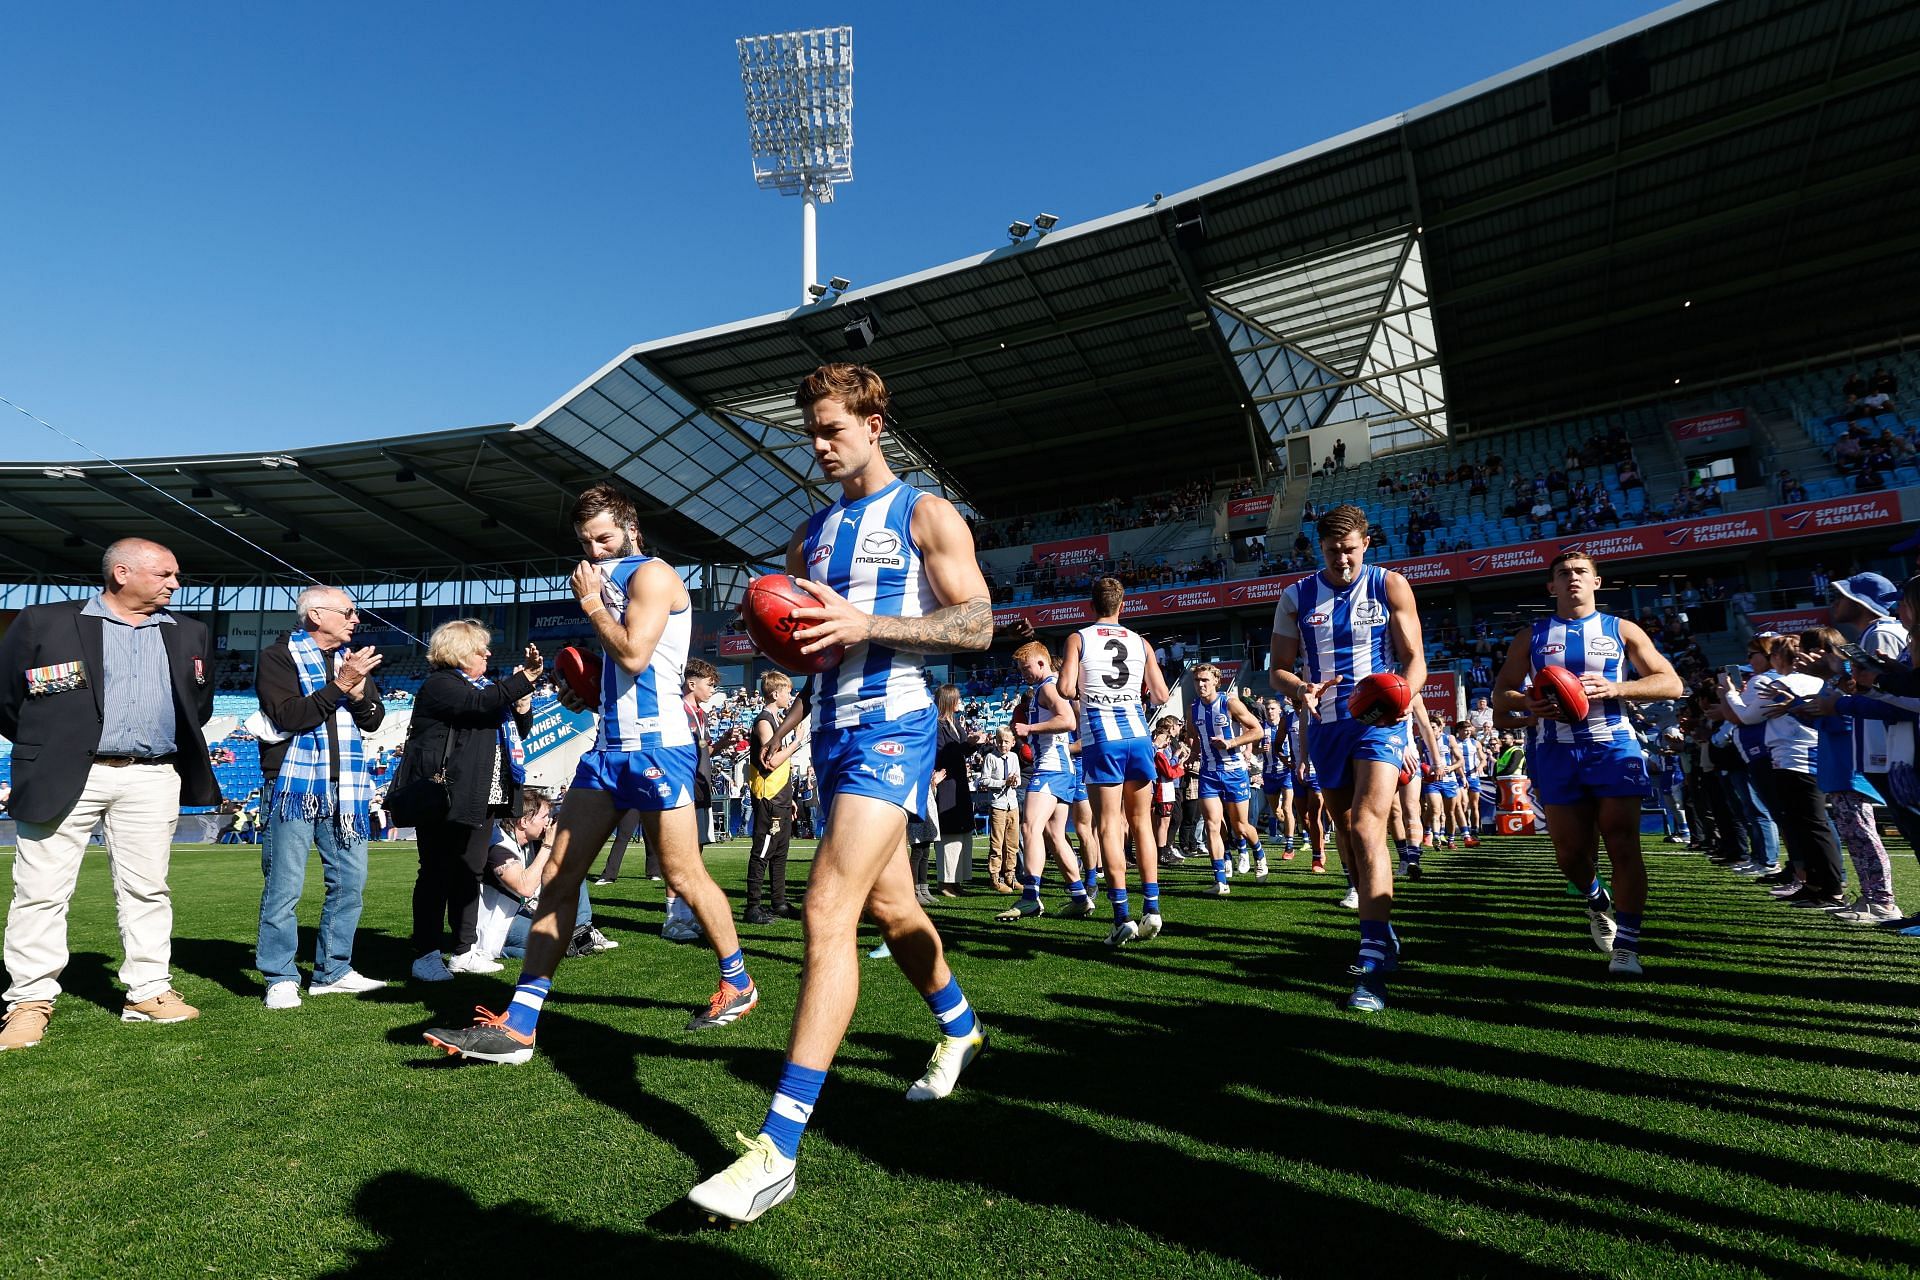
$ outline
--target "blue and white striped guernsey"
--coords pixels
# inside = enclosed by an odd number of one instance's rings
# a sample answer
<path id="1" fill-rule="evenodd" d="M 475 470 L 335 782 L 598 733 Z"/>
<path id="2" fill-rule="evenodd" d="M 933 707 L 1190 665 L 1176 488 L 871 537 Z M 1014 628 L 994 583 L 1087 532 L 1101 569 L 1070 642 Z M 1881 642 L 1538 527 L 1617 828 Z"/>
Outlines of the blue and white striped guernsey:
<path id="1" fill-rule="evenodd" d="M 1245 762 L 1241 749 L 1236 747 L 1222 755 L 1214 739 L 1233 740 L 1241 731 L 1228 706 L 1227 693 L 1219 692 L 1210 699 L 1195 698 L 1192 714 L 1192 720 L 1199 742 L 1198 759 L 1202 775 L 1216 775 L 1224 773 L 1245 771 Z"/>
<path id="2" fill-rule="evenodd" d="M 1070 750 L 1071 730 L 1032 732 L 1027 736 L 1033 752 L 1032 774 L 1068 773 L 1073 770 L 1073 759 Z M 1025 721 L 1029 726 L 1053 719 L 1056 713 L 1044 704 L 1039 695 L 1041 689 L 1055 684 L 1056 677 L 1050 676 L 1030 690 Z"/>
<path id="3" fill-rule="evenodd" d="M 627 673 L 610 656 L 602 652 L 600 727 L 595 749 L 629 751 L 691 745 L 695 740 L 683 701 L 685 667 L 690 647 L 692 613 L 690 604 L 670 614 L 647 667 L 637 673 Z M 624 626 L 632 578 L 652 557 L 631 555 L 601 565 L 606 577 L 600 594 L 612 620 Z"/>
<path id="4" fill-rule="evenodd" d="M 1530 659 L 1534 671 L 1549 666 L 1562 666 L 1577 676 L 1593 675 L 1613 683 L 1622 680 L 1627 666 L 1625 646 L 1621 638 L 1619 618 L 1596 611 L 1580 619 L 1563 619 L 1554 614 L 1535 620 L 1531 626 Z M 1560 744 L 1626 743 L 1638 741 L 1625 712 L 1624 699 L 1592 699 L 1585 719 L 1573 725 L 1550 719 L 1537 724 L 1539 741 Z"/>
<path id="5" fill-rule="evenodd" d="M 1284 714 L 1279 723 L 1263 723 L 1262 757 L 1263 773 L 1270 775 L 1276 775 L 1291 769 L 1292 746 L 1289 723 Z"/>
<path id="6" fill-rule="evenodd" d="M 1082 713 L 1082 725 L 1090 741 L 1105 743 L 1150 737 L 1142 708 L 1142 692 L 1148 650 L 1144 639 L 1129 628 L 1116 623 L 1096 623 L 1077 631 L 1081 649 L 1078 699 Z"/>
<path id="7" fill-rule="evenodd" d="M 923 494 L 897 480 L 876 493 L 850 502 L 845 497 L 810 517 L 802 546 L 807 578 L 829 585 L 855 607 L 877 616 L 924 617 L 940 606 L 911 533 L 912 512 Z M 932 706 L 923 674 L 923 657 L 871 642 L 849 646 L 839 667 L 816 678 L 812 724 L 815 729 L 891 722 Z"/>
<path id="8" fill-rule="evenodd" d="M 1274 629 L 1279 635 L 1298 636 L 1305 680 L 1312 684 L 1341 677 L 1320 699 L 1314 718 L 1319 724 L 1351 719 L 1347 701 L 1359 681 L 1370 675 L 1398 670 L 1388 630 L 1391 608 L 1387 593 L 1387 570 L 1375 565 L 1363 565 L 1354 582 L 1342 590 L 1333 588 L 1319 571 L 1283 589 L 1276 607 Z"/>

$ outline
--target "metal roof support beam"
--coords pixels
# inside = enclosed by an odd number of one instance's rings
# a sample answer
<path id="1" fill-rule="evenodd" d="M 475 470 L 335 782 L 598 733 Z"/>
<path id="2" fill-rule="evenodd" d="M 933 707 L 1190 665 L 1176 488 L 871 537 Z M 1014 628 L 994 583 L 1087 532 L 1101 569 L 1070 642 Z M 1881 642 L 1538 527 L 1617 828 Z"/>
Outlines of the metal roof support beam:
<path id="1" fill-rule="evenodd" d="M 298 472 L 304 479 L 426 547 L 449 559 L 456 566 L 465 567 L 471 550 L 446 539 L 420 522 L 373 499 L 361 491 L 318 470 L 310 464 L 302 464 Z"/>
<path id="2" fill-rule="evenodd" d="M 952 457 L 955 463 L 976 463 L 1010 457 L 1029 457 L 1041 452 L 1049 452 L 1064 446 L 1114 438 L 1117 434 L 1111 426 L 1067 434 L 1053 434 L 1007 446 L 976 451 Z M 1167 426 L 1195 423 L 1197 414 L 1186 412 L 1127 422 L 1126 436 L 1136 436 Z M 1048 482 L 1058 487 L 1063 482 L 1060 475 L 1051 473 Z M 1076 470 L 1073 474 L 1073 483 L 1077 486 L 1087 473 Z"/>
<path id="3" fill-rule="evenodd" d="M 465 492 L 464 487 L 446 478 L 429 466 L 391 450 L 382 450 L 382 456 L 400 466 L 411 470 L 417 478 L 484 518 L 499 520 L 497 512 L 479 505 Z M 545 554 L 551 554 L 553 548 L 521 529 L 518 524 L 501 521 L 503 527 L 508 527 L 519 540 Z"/>
<path id="4" fill-rule="evenodd" d="M 1239 394 L 1242 415 L 1247 428 L 1254 476 L 1263 482 L 1268 470 L 1260 447 L 1265 437 L 1257 416 L 1250 408 L 1249 390 L 1241 376 L 1237 362 L 1212 318 L 1214 300 L 1201 284 L 1198 273 L 1185 249 L 1178 243 L 1172 228 L 1173 215 L 1170 211 L 1156 220 L 1160 241 L 1175 269 L 1191 302 L 1207 319 L 1200 339 L 1214 355 L 1228 386 Z"/>
<path id="5" fill-rule="evenodd" d="M 239 553 L 239 557 L 266 572 L 281 573 L 286 572 L 286 566 L 261 553 L 243 536 L 217 523 L 202 518 L 188 519 L 170 501 L 158 500 L 146 505 L 88 475 L 82 482 L 90 489 L 116 501 L 138 514 L 160 522 L 189 538 L 222 555 Z M 210 531 L 217 531 L 231 540 L 231 546 L 209 535 Z"/>
<path id="6" fill-rule="evenodd" d="M 82 521 L 76 520 L 21 494 L 0 491 L 0 503 L 12 507 L 69 537 L 77 537 L 103 550 L 115 540 L 114 535 Z"/>

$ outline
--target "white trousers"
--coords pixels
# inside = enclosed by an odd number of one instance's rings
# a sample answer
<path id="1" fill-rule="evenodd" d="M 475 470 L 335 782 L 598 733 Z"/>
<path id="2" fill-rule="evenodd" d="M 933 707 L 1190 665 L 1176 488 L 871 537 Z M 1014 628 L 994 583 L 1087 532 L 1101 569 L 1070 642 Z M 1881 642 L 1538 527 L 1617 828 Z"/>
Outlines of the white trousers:
<path id="1" fill-rule="evenodd" d="M 68 960 L 67 916 L 91 832 L 104 820 L 124 958 L 119 974 L 132 1004 L 169 990 L 172 910 L 167 880 L 172 840 L 178 819 L 181 777 L 172 764 L 112 766 L 92 765 L 82 795 L 65 817 L 55 824 L 19 823 L 13 894 L 4 937 L 4 960 L 12 982 L 2 998 L 8 1007 L 24 1001 L 52 1001 L 60 992 L 59 978 Z"/>

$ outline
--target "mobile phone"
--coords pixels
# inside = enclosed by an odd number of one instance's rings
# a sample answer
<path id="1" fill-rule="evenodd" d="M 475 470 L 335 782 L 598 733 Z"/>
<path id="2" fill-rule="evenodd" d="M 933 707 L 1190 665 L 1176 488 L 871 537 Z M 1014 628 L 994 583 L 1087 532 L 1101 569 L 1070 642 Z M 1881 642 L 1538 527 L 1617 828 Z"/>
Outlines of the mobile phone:
<path id="1" fill-rule="evenodd" d="M 1751 672 L 1749 668 L 1741 664 L 1729 664 L 1723 668 L 1723 673 L 1736 684 L 1741 684 Z"/>
<path id="2" fill-rule="evenodd" d="M 1864 664 L 1877 669 L 1894 669 L 1899 665 L 1896 659 L 1870 653 L 1856 643 L 1844 640 L 1838 647 L 1839 652 L 1854 664 Z"/>

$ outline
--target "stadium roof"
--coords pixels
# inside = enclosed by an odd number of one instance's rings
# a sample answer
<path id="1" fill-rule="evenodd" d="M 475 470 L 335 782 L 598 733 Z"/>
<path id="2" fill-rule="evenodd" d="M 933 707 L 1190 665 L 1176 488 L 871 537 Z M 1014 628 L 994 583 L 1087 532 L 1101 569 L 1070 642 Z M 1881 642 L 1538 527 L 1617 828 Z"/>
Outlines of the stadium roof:
<path id="1" fill-rule="evenodd" d="M 98 574 L 101 550 L 117 537 L 138 534 L 171 545 L 190 580 L 300 577 L 277 556 L 322 579 L 358 583 L 386 577 L 445 579 L 528 576 L 564 570 L 579 559 L 567 512 L 576 493 L 606 471 L 549 438 L 504 424 L 373 442 L 292 450 L 109 462 L 16 463 L 0 465 L 0 580 Z M 726 560 L 736 553 L 668 506 L 641 508 L 649 542 L 686 560 Z"/>
<path id="2" fill-rule="evenodd" d="M 790 396 L 800 374 L 826 359 L 857 358 L 882 370 L 895 394 L 894 460 L 901 470 L 990 514 L 1059 505 L 1066 476 L 1079 492 L 1151 491 L 1203 472 L 1242 471 L 1273 457 L 1289 435 L 1347 415 L 1425 435 L 1489 430 L 1624 402 L 1852 348 L 1886 346 L 1906 332 L 1920 272 L 1920 7 L 1903 0 L 1721 0 L 1678 4 L 1438 100 L 1184 192 L 802 308 L 633 346 L 528 424 L 296 452 L 297 468 L 263 469 L 258 456 L 137 463 L 142 476 L 179 472 L 169 491 L 234 491 L 265 547 L 289 530 L 302 535 L 304 568 L 350 562 L 458 575 L 569 551 L 560 492 L 612 472 L 646 495 L 650 536 L 681 556 L 728 563 L 772 559 L 819 494 Z M 128 482 L 77 463 L 79 478 L 0 471 L 0 557 L 41 570 L 72 570 L 94 531 L 166 533 L 188 513 L 147 508 Z M 263 556 L 204 530 L 207 572 L 270 572 Z M 873 340 L 852 347 L 847 329 L 864 320 Z M 415 481 L 393 479 L 409 456 Z"/>

